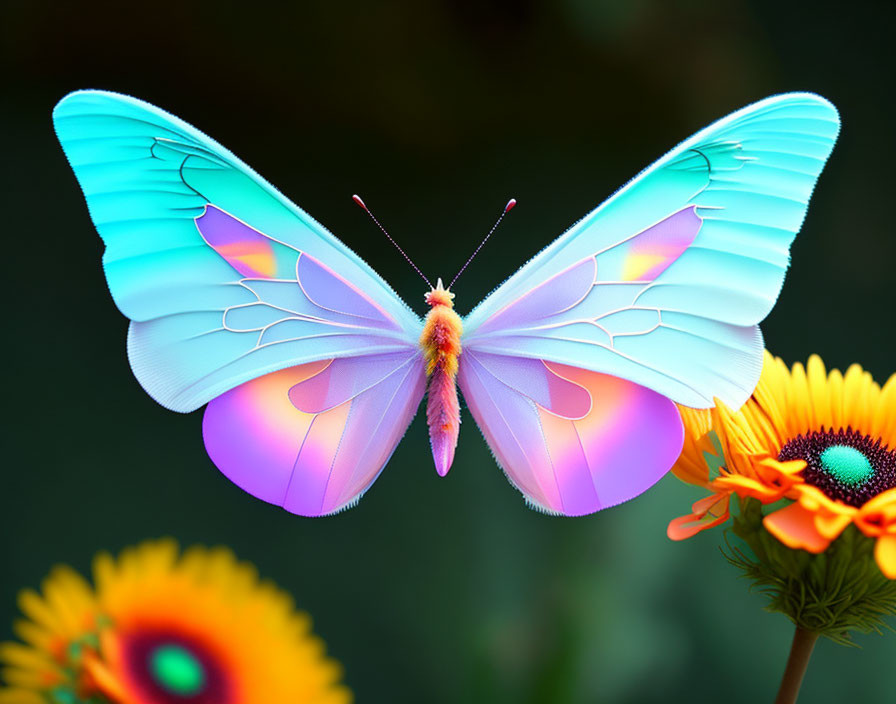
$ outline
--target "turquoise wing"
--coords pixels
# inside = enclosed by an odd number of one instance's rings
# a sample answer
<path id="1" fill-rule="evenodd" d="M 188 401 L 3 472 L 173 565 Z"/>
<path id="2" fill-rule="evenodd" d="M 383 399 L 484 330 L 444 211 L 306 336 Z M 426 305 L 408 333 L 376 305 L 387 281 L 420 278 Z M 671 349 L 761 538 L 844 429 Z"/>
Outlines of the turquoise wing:
<path id="1" fill-rule="evenodd" d="M 53 116 L 57 135 L 82 188 L 92 218 L 106 246 L 103 261 L 109 287 L 119 309 L 132 321 L 128 338 L 129 357 L 134 373 L 149 394 L 164 406 L 182 412 L 192 411 L 214 398 L 252 379 L 297 365 L 360 355 L 416 354 L 421 321 L 364 261 L 222 146 L 178 118 L 137 99 L 108 92 L 82 91 L 68 95 L 56 106 Z"/>
<path id="2" fill-rule="evenodd" d="M 464 321 L 463 346 L 471 352 L 537 359 L 617 376 L 651 389 L 679 403 L 694 407 L 710 407 L 715 396 L 738 408 L 753 391 L 761 370 L 763 342 L 758 326 L 778 297 L 789 262 L 789 247 L 803 221 L 814 185 L 835 143 L 839 128 L 838 114 L 832 104 L 814 94 L 798 93 L 774 96 L 740 110 L 701 131 L 668 153 L 566 232 L 493 292 Z"/>

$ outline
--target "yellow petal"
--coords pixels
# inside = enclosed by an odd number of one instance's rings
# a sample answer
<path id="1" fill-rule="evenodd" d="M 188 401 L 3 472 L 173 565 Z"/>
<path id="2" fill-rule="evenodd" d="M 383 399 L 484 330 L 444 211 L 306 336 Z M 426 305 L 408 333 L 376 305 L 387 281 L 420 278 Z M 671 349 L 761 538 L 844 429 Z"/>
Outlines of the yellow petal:
<path id="1" fill-rule="evenodd" d="M 891 534 L 882 536 L 877 539 L 875 550 L 875 559 L 883 574 L 889 579 L 896 579 L 896 535 Z"/>
<path id="2" fill-rule="evenodd" d="M 672 469 L 673 474 L 683 481 L 700 486 L 706 486 L 709 480 L 708 469 L 703 452 L 715 453 L 711 441 L 706 437 L 711 428 L 711 415 L 709 409 L 696 409 L 680 406 L 678 407 L 685 433 L 684 443 L 681 454 Z"/>
<path id="3" fill-rule="evenodd" d="M 809 358 L 806 369 L 806 379 L 809 402 L 809 410 L 810 422 L 807 429 L 819 429 L 823 427 L 830 427 L 832 414 L 827 382 L 827 375 L 824 364 L 818 355 L 814 354 Z"/>
<path id="4" fill-rule="evenodd" d="M 46 700 L 36 692 L 31 690 L 15 688 L 5 688 L 0 690 L 0 704 L 45 704 Z"/>
<path id="5" fill-rule="evenodd" d="M 874 437 L 878 437 L 891 449 L 896 449 L 896 373 L 889 378 L 884 386 L 879 397 L 878 402 L 871 421 L 870 432 Z"/>

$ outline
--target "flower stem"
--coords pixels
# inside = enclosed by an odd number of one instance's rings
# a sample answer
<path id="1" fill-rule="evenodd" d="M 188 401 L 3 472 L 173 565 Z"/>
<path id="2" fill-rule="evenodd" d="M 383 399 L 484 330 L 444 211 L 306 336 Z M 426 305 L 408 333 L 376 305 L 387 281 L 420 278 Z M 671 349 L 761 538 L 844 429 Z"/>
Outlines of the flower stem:
<path id="1" fill-rule="evenodd" d="M 817 633 L 797 627 L 795 632 L 785 670 L 777 696 L 774 704 L 795 704 L 814 646 L 818 637 Z"/>

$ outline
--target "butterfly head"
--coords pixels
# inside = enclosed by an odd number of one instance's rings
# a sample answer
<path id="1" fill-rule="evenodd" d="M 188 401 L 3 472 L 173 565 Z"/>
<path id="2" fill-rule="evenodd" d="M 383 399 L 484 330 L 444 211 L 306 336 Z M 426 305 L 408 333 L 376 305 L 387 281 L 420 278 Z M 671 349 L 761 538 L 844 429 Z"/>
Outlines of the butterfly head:
<path id="1" fill-rule="evenodd" d="M 445 306 L 453 309 L 453 301 L 455 294 L 444 288 L 442 281 L 439 277 L 436 286 L 432 288 L 429 292 L 425 294 L 425 302 L 433 308 L 439 306 Z"/>

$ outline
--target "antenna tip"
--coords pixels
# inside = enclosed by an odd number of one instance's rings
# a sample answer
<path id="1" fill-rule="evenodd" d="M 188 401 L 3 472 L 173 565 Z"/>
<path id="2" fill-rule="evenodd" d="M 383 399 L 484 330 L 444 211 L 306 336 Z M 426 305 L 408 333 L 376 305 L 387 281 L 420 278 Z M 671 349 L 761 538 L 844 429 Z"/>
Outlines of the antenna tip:
<path id="1" fill-rule="evenodd" d="M 364 210 L 369 212 L 367 207 L 366 205 L 360 197 L 356 194 L 355 193 L 352 197 L 352 198 L 356 204 Z"/>
<path id="2" fill-rule="evenodd" d="M 506 213 L 516 206 L 517 202 L 516 199 L 511 198 L 505 207 L 504 212 Z"/>

